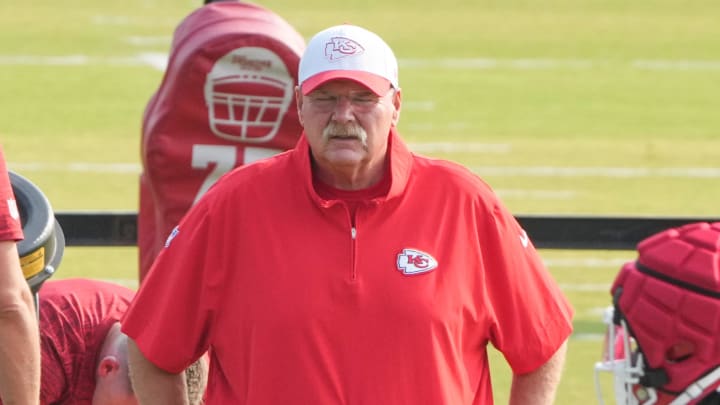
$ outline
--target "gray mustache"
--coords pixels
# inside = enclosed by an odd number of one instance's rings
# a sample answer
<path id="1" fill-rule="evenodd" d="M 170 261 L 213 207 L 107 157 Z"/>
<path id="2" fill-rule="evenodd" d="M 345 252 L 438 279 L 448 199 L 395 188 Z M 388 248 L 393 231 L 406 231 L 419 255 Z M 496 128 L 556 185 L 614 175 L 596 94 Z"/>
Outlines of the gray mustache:
<path id="1" fill-rule="evenodd" d="M 367 134 L 365 130 L 359 125 L 352 124 L 348 125 L 337 124 L 335 123 L 330 123 L 325 127 L 323 131 L 323 135 L 324 139 L 328 139 L 332 136 L 351 136 L 360 139 L 364 144 L 367 139 Z"/>

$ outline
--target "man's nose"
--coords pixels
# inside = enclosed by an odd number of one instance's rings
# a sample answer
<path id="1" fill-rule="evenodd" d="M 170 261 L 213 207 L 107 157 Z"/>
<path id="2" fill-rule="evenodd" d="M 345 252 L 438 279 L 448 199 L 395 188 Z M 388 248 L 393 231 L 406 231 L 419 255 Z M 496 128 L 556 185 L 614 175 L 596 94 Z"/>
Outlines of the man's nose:
<path id="1" fill-rule="evenodd" d="M 333 113 L 334 118 L 338 121 L 345 122 L 350 120 L 354 120 L 354 115 L 353 106 L 351 101 L 349 97 L 343 96 L 339 96 L 337 100 Z"/>

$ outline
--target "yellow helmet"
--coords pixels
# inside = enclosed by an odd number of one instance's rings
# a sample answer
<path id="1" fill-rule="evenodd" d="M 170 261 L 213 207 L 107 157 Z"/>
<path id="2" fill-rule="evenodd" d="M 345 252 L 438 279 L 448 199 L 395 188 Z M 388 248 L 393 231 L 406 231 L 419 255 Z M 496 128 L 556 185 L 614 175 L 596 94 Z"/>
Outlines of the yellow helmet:
<path id="1" fill-rule="evenodd" d="M 38 187 L 27 179 L 13 172 L 8 173 L 20 215 L 24 239 L 17 243 L 21 266 L 25 277 L 33 293 L 37 293 L 44 281 L 51 277 L 57 269 L 61 261 L 64 252 L 65 240 L 63 232 L 55 217 L 51 206 L 47 198 Z"/>

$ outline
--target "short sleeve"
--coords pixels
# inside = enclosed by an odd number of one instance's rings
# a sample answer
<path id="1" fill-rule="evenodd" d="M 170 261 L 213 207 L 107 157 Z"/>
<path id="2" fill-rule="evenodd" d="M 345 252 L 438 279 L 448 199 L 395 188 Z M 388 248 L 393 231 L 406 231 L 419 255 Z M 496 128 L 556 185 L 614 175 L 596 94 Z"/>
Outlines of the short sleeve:
<path id="1" fill-rule="evenodd" d="M 534 370 L 545 363 L 557 350 L 572 332 L 573 309 L 561 290 L 546 268 L 528 235 L 507 209 L 498 202 L 492 216 L 493 223 L 487 226 L 486 245 L 482 248 L 487 264 L 485 271 L 485 277 L 493 318 L 491 342 L 503 354 L 515 374 L 523 374 Z"/>
<path id="2" fill-rule="evenodd" d="M 1 145 L 0 148 L 0 241 L 7 240 L 15 241 L 23 239 L 22 226 L 20 220 L 19 213 L 8 174 L 6 164 Z"/>
<path id="3" fill-rule="evenodd" d="M 202 202 L 193 207 L 169 236 L 163 249 L 158 256 L 138 289 L 136 296 L 123 320 L 122 331 L 132 338 L 146 357 L 157 366 L 169 372 L 178 373 L 200 357 L 208 349 L 208 342 L 210 319 L 214 311 L 213 299 L 208 292 L 210 284 L 206 270 L 208 256 L 212 254 L 213 242 L 210 237 L 210 227 L 205 205 Z"/>

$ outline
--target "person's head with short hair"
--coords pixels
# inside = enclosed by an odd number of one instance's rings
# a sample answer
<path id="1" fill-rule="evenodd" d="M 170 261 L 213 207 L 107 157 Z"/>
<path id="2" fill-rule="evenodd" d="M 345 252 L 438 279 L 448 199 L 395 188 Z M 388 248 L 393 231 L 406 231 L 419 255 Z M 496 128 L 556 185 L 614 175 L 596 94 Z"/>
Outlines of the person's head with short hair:
<path id="1" fill-rule="evenodd" d="M 116 322 L 110 329 L 103 344 L 97 359 L 96 383 L 92 401 L 92 405 L 138 405 L 130 379 L 128 360 L 127 336 L 120 331 L 120 323 Z M 208 368 L 207 359 L 203 357 L 188 368 L 185 373 L 189 405 L 201 405 L 207 382 Z"/>
<path id="2" fill-rule="evenodd" d="M 340 189 L 358 189 L 367 188 L 379 182 L 383 178 L 390 130 L 398 125 L 401 103 L 401 90 L 399 86 L 397 61 L 391 48 L 376 34 L 358 26 L 345 24 L 328 28 L 318 33 L 310 40 L 300 61 L 296 94 L 300 119 L 313 156 L 315 173 L 322 182 Z"/>
<path id="3" fill-rule="evenodd" d="M 614 374 L 616 403 L 626 405 L 661 404 L 720 405 L 720 345 L 717 340 L 720 333 L 720 230 L 720 222 L 711 223 L 699 222 L 665 230 L 648 237 L 639 243 L 637 259 L 624 264 L 611 287 L 613 306 L 606 311 L 605 320 L 608 327 L 603 360 L 595 365 L 596 371 L 608 371 Z M 598 394 L 602 404 L 602 391 L 598 384 Z"/>

